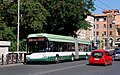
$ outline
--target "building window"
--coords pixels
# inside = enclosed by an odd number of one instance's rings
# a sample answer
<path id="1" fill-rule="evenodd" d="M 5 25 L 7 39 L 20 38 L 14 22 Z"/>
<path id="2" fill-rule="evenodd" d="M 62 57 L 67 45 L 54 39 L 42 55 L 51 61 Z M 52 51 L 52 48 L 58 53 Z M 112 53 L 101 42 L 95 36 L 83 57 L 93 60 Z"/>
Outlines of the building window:
<path id="1" fill-rule="evenodd" d="M 95 30 L 95 26 L 94 24 L 94 28 Z"/>
<path id="2" fill-rule="evenodd" d="M 106 28 L 106 24 L 104 24 L 104 28 Z"/>
<path id="3" fill-rule="evenodd" d="M 110 28 L 112 28 L 112 24 L 110 24 Z"/>
<path id="4" fill-rule="evenodd" d="M 97 37 L 99 34 L 98 30 L 96 33 Z"/>
<path id="5" fill-rule="evenodd" d="M 99 18 L 97 18 L 96 21 L 99 21 Z"/>
<path id="6" fill-rule="evenodd" d="M 95 35 L 95 30 L 93 33 L 94 37 Z"/>
<path id="7" fill-rule="evenodd" d="M 99 18 L 99 22 L 103 22 L 105 20 L 103 18 Z"/>
<path id="8" fill-rule="evenodd" d="M 104 21 L 106 21 L 106 17 L 104 17 Z"/>
<path id="9" fill-rule="evenodd" d="M 104 31 L 104 35 L 106 35 L 106 31 Z"/>
<path id="10" fill-rule="evenodd" d="M 96 27 L 97 30 L 99 28 L 99 24 L 97 24 Z"/>
<path id="11" fill-rule="evenodd" d="M 110 31 L 110 35 L 112 35 L 112 31 Z"/>

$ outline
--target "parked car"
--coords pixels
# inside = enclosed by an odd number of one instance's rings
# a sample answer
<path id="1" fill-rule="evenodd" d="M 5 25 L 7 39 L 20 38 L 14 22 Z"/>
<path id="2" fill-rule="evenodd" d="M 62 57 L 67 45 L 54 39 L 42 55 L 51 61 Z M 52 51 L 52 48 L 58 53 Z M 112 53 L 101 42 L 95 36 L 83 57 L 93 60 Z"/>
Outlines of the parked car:
<path id="1" fill-rule="evenodd" d="M 89 60 L 88 58 L 88 63 L 91 64 L 102 64 L 106 66 L 108 65 L 112 65 L 112 58 L 108 51 L 104 50 L 93 50 L 91 54 Z"/>
<path id="2" fill-rule="evenodd" d="M 116 60 L 120 60 L 120 47 L 116 47 L 118 48 L 115 48 L 114 57 L 113 59 Z"/>
<path id="3" fill-rule="evenodd" d="M 113 61 L 114 61 L 114 56 L 115 58 L 114 54 L 115 56 L 115 49 L 107 49 L 107 50 L 111 56 Z"/>

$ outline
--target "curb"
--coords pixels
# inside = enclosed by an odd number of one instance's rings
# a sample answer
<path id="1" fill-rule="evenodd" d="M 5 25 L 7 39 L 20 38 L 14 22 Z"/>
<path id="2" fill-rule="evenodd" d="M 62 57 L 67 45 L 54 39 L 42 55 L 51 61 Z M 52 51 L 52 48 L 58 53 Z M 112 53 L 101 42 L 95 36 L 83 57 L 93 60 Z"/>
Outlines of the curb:
<path id="1" fill-rule="evenodd" d="M 0 69 L 2 67 L 7 67 L 16 66 L 23 65 L 23 63 L 16 63 L 14 64 L 8 64 L 0 65 Z"/>

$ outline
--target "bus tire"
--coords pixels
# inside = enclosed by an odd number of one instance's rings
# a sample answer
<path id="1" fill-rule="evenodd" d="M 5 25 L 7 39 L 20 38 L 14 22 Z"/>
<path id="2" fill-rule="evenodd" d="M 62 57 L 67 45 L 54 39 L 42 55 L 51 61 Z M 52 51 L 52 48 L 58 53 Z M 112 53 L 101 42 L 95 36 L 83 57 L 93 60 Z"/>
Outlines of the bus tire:
<path id="1" fill-rule="evenodd" d="M 72 53 L 71 58 L 72 63 L 75 59 L 75 57 Z"/>
<path id="2" fill-rule="evenodd" d="M 55 59 L 55 63 L 59 63 L 60 62 L 59 57 L 60 56 L 56 56 Z"/>

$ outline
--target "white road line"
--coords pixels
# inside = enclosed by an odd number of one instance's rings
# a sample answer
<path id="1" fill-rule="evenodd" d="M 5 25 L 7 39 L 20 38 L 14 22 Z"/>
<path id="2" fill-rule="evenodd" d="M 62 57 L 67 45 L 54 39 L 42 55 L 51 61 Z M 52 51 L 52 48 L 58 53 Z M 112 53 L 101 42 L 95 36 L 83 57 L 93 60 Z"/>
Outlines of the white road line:
<path id="1" fill-rule="evenodd" d="M 67 69 L 69 69 L 82 66 L 87 65 L 85 64 L 82 64 L 78 65 L 67 67 L 56 69 L 50 70 L 48 71 L 38 72 L 30 74 L 27 75 L 40 75 L 49 73 L 59 71 Z"/>

